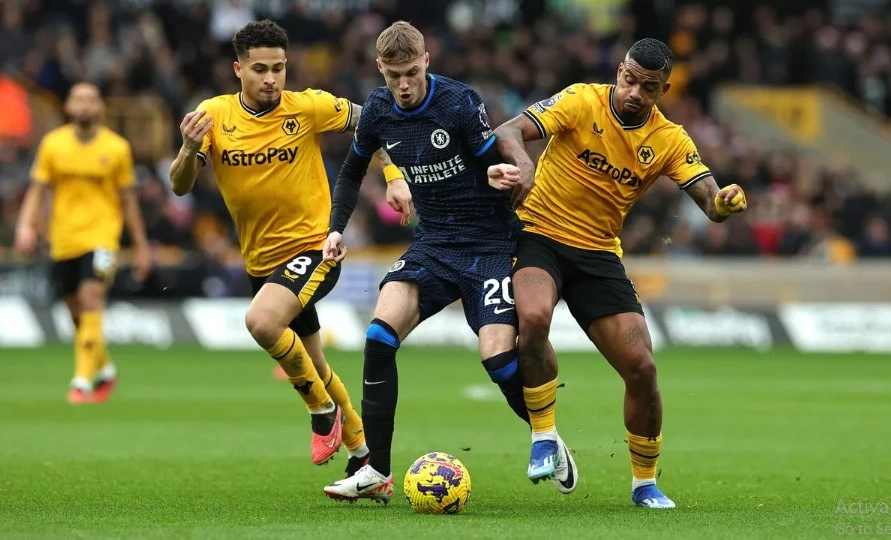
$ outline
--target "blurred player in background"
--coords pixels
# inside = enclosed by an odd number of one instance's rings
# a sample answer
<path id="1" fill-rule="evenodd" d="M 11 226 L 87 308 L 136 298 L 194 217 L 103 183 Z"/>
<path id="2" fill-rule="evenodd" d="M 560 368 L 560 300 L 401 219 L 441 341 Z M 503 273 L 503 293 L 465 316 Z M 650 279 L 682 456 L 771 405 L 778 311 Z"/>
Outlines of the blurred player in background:
<path id="1" fill-rule="evenodd" d="M 184 143 L 170 170 L 172 189 L 178 196 L 190 192 L 202 166 L 209 162 L 220 191 L 238 231 L 243 260 L 255 295 L 246 315 L 246 326 L 255 340 L 277 361 L 311 413 L 313 463 L 326 464 L 344 443 L 348 451 L 347 476 L 359 469 L 368 460 L 362 421 L 352 406 L 346 387 L 326 362 L 322 349 L 319 320 L 314 304 L 332 290 L 342 270 L 337 262 L 323 261 L 321 249 L 325 241 L 330 207 L 330 190 L 317 138 L 320 133 L 354 131 L 362 108 L 322 90 L 308 89 L 299 93 L 285 90 L 288 38 L 284 30 L 271 20 L 248 24 L 234 35 L 233 44 L 237 58 L 233 65 L 243 91 L 233 95 L 223 95 L 204 101 L 180 123 Z M 383 163 L 390 163 L 384 151 L 378 154 Z"/>
<path id="2" fill-rule="evenodd" d="M 377 65 L 388 86 L 375 89 L 366 101 L 352 147 L 341 169 L 334 192 L 330 231 L 324 250 L 326 260 L 340 261 L 346 254 L 341 237 L 357 201 L 361 183 L 373 153 L 383 146 L 402 171 L 400 178 L 388 178 L 388 195 L 405 214 L 414 204 L 419 218 L 414 243 L 383 279 L 373 319 L 368 328 L 365 349 L 362 412 L 370 454 L 369 464 L 349 478 L 325 486 L 326 495 L 341 500 L 369 498 L 386 502 L 392 496 L 391 451 L 398 391 L 396 356 L 400 344 L 418 324 L 460 298 L 468 325 L 478 335 L 481 363 L 519 417 L 528 423 L 516 348 L 516 314 L 510 287 L 511 263 L 520 226 L 507 195 L 487 186 L 486 169 L 491 165 L 508 178 L 520 171 L 502 163 L 482 99 L 470 86 L 427 72 L 429 58 L 422 33 L 402 20 L 382 32 L 376 41 Z M 562 493 L 574 491 L 578 476 L 568 451 L 554 482 Z"/>
<path id="3" fill-rule="evenodd" d="M 93 403 L 107 400 L 117 380 L 116 369 L 109 356 L 103 333 L 103 316 L 107 295 L 116 275 L 122 228 L 125 222 L 133 245 L 132 277 L 138 282 L 144 281 L 150 271 L 151 256 L 137 197 L 134 191 L 134 166 L 129 142 L 101 124 L 104 108 L 99 89 L 94 84 L 78 83 L 72 87 L 63 108 L 71 122 L 46 134 L 39 146 L 31 172 L 32 182 L 25 196 L 17 225 L 15 245 L 21 253 L 32 254 L 37 246 L 38 224 L 47 192 L 52 192 L 49 234 L 50 254 L 53 261 L 52 281 L 70 311 L 75 329 L 75 371 L 68 397 L 70 403 Z"/>
<path id="4" fill-rule="evenodd" d="M 639 298 L 622 265 L 619 236 L 625 216 L 633 205 L 660 176 L 667 176 L 686 192 L 712 221 L 719 222 L 747 208 L 743 190 L 734 184 L 720 189 L 687 133 L 664 117 L 655 104 L 668 91 L 673 55 L 665 44 L 652 38 L 635 42 L 618 68 L 617 85 L 574 84 L 496 129 L 500 152 L 521 170 L 519 182 L 511 178 L 493 181 L 493 187 L 514 191 L 519 216 L 526 226 L 519 239 L 513 280 L 520 326 L 519 348 L 524 378 L 524 390 L 534 432 L 528 475 L 545 474 L 558 453 L 555 424 L 557 365 L 547 360 L 548 333 L 556 303 L 562 296 L 579 325 L 626 383 L 624 416 L 633 474 L 632 499 L 635 504 L 655 508 L 674 508 L 675 504 L 656 487 L 657 462 L 662 444 L 662 407 L 651 343 Z M 524 141 L 552 138 L 536 168 L 524 148 Z"/>

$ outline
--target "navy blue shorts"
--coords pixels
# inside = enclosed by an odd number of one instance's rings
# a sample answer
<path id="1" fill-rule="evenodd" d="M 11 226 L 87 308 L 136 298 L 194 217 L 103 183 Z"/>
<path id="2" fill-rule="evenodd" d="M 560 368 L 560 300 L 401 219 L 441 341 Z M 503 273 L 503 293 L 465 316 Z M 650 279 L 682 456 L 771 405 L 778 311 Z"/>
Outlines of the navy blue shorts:
<path id="1" fill-rule="evenodd" d="M 466 321 L 477 336 L 480 328 L 490 324 L 505 324 L 518 326 L 512 291 L 511 276 L 513 257 L 511 253 L 481 253 L 469 252 L 465 249 L 452 249 L 425 245 L 416 243 L 392 266 L 381 282 L 381 288 L 386 283 L 394 281 L 409 281 L 417 283 L 419 290 L 420 321 L 431 317 L 458 299 L 462 300 Z"/>

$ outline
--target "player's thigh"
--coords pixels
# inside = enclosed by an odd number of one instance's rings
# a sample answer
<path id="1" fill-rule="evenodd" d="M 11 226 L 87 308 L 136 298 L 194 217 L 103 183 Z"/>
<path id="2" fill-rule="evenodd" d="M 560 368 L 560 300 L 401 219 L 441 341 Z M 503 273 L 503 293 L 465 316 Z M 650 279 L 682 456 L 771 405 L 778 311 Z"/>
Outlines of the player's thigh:
<path id="1" fill-rule="evenodd" d="M 418 282 L 410 281 L 388 281 L 382 285 L 372 318 L 383 321 L 390 325 L 397 334 L 400 341 L 404 340 L 413 329 L 419 324 L 421 319 Z"/>
<path id="2" fill-rule="evenodd" d="M 571 313 L 581 328 L 587 333 L 592 322 L 603 317 L 626 313 L 635 313 L 642 316 L 643 312 L 637 293 L 618 256 L 609 252 L 592 252 L 570 248 L 565 255 L 568 267 L 567 282 L 564 288 L 564 299 Z"/>
<path id="3" fill-rule="evenodd" d="M 105 307 L 108 292 L 114 281 L 118 267 L 117 254 L 111 250 L 97 249 L 82 256 L 77 263 L 79 276 L 76 294 L 81 312 L 101 310 Z"/>
<path id="4" fill-rule="evenodd" d="M 634 312 L 623 312 L 597 318 L 592 321 L 587 330 L 588 336 L 614 369 L 627 381 L 642 379 L 650 380 L 655 374 L 655 365 L 652 352 L 652 342 L 644 316 L 640 313 Z"/>
<path id="5" fill-rule="evenodd" d="M 332 261 L 323 261 L 321 251 L 310 251 L 299 255 L 287 263 L 279 267 L 268 277 L 255 295 L 248 309 L 246 320 L 249 329 L 260 331 L 279 331 L 290 325 L 300 314 L 333 289 L 339 276 L 340 266 Z"/>
<path id="6" fill-rule="evenodd" d="M 457 278 L 460 295 L 467 323 L 478 336 L 480 352 L 482 360 L 515 348 L 518 322 L 511 281 L 512 263 L 512 255 L 508 253 L 470 253 L 454 260 L 453 269 Z"/>
<path id="7" fill-rule="evenodd" d="M 413 245 L 389 270 L 382 280 L 380 293 L 373 317 L 387 322 L 397 333 L 401 342 L 421 322 L 436 314 L 459 298 L 460 293 L 456 284 L 449 280 L 443 278 L 444 269 L 441 262 L 430 249 L 421 246 Z"/>
<path id="8" fill-rule="evenodd" d="M 314 304 L 304 308 L 300 312 L 288 325 L 306 345 L 306 338 L 312 337 L 317 338 L 321 328 L 317 311 Z M 252 293 L 255 296 L 265 284 L 267 280 L 270 276 L 263 276 L 259 277 L 253 276 L 248 276 Z M 314 361 L 317 356 L 313 356 Z"/>
<path id="9" fill-rule="evenodd" d="M 628 278 L 623 276 L 606 277 L 600 276 L 589 276 L 566 286 L 566 301 L 572 315 L 598 349 L 619 374 L 625 377 L 652 363 L 652 345 L 641 305 L 634 287 Z"/>
<path id="10" fill-rule="evenodd" d="M 519 322 L 520 335 L 527 335 L 531 332 L 540 333 L 549 331 L 554 310 L 563 286 L 562 264 L 560 254 L 550 240 L 532 233 L 522 233 L 519 238 L 513 271 L 512 286 Z"/>
<path id="11" fill-rule="evenodd" d="M 75 303 L 77 300 L 77 292 L 78 286 L 81 280 L 81 257 L 71 259 L 59 260 L 53 262 L 50 274 L 50 279 L 55 292 L 58 297 L 65 299 L 72 299 Z"/>

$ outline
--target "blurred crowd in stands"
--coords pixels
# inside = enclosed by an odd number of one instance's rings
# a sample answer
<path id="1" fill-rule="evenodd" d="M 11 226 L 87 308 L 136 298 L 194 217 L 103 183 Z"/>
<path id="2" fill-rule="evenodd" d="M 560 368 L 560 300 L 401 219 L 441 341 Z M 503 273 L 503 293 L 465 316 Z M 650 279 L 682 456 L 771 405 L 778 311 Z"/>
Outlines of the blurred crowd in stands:
<path id="1" fill-rule="evenodd" d="M 676 54 L 673 87 L 662 106 L 669 118 L 685 126 L 721 185 L 739 182 L 749 195 L 749 212 L 722 225 L 711 224 L 687 197 L 667 180 L 659 180 L 630 215 L 622 235 L 626 253 L 674 257 L 711 256 L 797 256 L 837 262 L 891 255 L 889 198 L 860 183 L 857 172 L 842 158 L 819 166 L 794 150 L 749 139 L 709 115 L 711 90 L 720 82 L 784 84 L 828 83 L 857 98 L 866 107 L 883 116 L 891 110 L 891 26 L 887 16 L 866 12 L 841 22 L 826 4 L 795 2 L 723 7 L 721 2 L 677 3 L 669 18 L 623 0 L 466 0 L 454 2 L 419 2 L 415 0 L 233 1 L 120 0 L 116 1 L 0 0 L 0 96 L 4 110 L 0 131 L 0 246 L 11 246 L 17 209 L 28 179 L 28 170 L 39 135 L 60 122 L 58 106 L 72 83 L 83 78 L 99 83 L 122 117 L 131 112 L 163 119 L 162 147 L 148 145 L 133 122 L 125 133 L 134 145 L 139 170 L 139 190 L 151 239 L 160 246 L 176 246 L 194 251 L 229 268 L 240 268 L 236 237 L 212 178 L 204 173 L 194 194 L 178 199 L 168 189 L 167 168 L 180 143 L 178 128 L 181 117 L 208 96 L 239 91 L 230 42 L 233 32 L 249 21 L 271 15 L 288 31 L 291 41 L 288 69 L 289 89 L 322 88 L 360 103 L 382 80 L 374 64 L 374 38 L 388 23 L 400 18 L 411 20 L 425 33 L 433 71 L 474 84 L 486 100 L 493 123 L 499 124 L 574 81 L 614 82 L 616 66 L 633 40 L 650 34 L 667 40 Z M 351 246 L 393 244 L 411 239 L 384 201 L 385 186 L 374 163 L 347 238 Z M 326 135 L 322 144 L 332 185 L 350 140 L 349 135 Z M 800 4 L 818 5 L 801 11 Z"/>

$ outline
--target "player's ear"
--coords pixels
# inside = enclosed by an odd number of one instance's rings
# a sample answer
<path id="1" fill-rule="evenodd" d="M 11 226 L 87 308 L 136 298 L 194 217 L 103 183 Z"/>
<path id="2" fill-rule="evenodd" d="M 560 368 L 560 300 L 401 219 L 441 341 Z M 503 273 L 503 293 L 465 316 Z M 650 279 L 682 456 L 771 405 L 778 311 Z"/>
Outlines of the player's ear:
<path id="1" fill-rule="evenodd" d="M 425 70 L 428 66 L 429 68 L 429 52 L 425 52 Z"/>
<path id="2" fill-rule="evenodd" d="M 660 94 L 660 98 L 666 94 L 669 90 L 671 86 L 671 84 L 669 81 L 665 81 L 662 86 L 662 89 Z"/>
<path id="3" fill-rule="evenodd" d="M 384 70 L 382 63 L 379 57 L 377 58 L 376 59 L 376 65 L 380 73 L 383 74 Z"/>
<path id="4" fill-rule="evenodd" d="M 241 69 L 240 62 L 238 61 L 234 61 L 233 64 L 233 68 L 236 76 L 240 79 L 241 77 Z"/>

